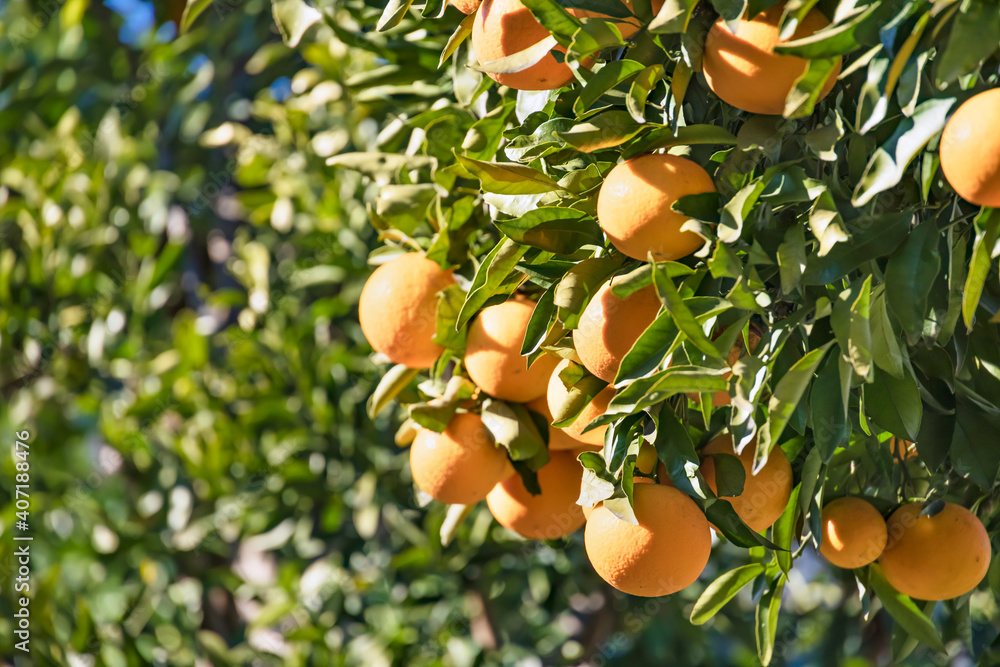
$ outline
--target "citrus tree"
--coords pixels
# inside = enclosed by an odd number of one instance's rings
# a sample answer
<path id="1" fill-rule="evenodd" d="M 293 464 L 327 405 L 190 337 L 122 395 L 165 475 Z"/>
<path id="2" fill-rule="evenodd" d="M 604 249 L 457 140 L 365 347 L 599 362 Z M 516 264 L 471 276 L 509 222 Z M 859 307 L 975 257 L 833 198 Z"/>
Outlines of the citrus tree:
<path id="1" fill-rule="evenodd" d="M 555 540 L 577 550 L 579 538 L 566 538 L 586 523 L 584 546 L 591 565 L 611 586 L 638 596 L 660 596 L 688 589 L 705 569 L 715 542 L 743 550 L 745 562 L 708 582 L 688 612 L 692 623 L 704 624 L 744 587 L 753 587 L 758 658 L 766 665 L 773 657 L 783 593 L 801 559 L 818 550 L 831 565 L 852 570 L 860 592 L 859 615 L 882 606 L 895 621 L 892 651 L 901 660 L 918 646 L 935 657 L 968 649 L 981 656 L 996 633 L 973 637 L 969 616 L 994 623 L 994 598 L 983 589 L 998 525 L 994 489 L 1000 465 L 1000 339 L 997 326 L 1000 142 L 991 126 L 1000 111 L 1000 7 L 983 1 L 683 1 L 494 0 L 454 3 L 464 16 L 440 2 L 391 1 L 362 47 L 379 52 L 386 63 L 348 82 L 373 98 L 397 100 L 396 118 L 382 130 L 374 150 L 336 155 L 327 164 L 368 177 L 368 217 L 384 243 L 369 258 L 377 267 L 360 298 L 360 324 L 386 372 L 368 404 L 371 416 L 401 407 L 397 444 L 410 444 L 410 472 L 424 499 L 450 504 L 441 534 L 445 543 L 480 499 L 503 526 L 527 538 Z M 329 31 L 344 31 L 338 13 L 291 1 L 274 4 L 290 42 L 321 43 Z"/>

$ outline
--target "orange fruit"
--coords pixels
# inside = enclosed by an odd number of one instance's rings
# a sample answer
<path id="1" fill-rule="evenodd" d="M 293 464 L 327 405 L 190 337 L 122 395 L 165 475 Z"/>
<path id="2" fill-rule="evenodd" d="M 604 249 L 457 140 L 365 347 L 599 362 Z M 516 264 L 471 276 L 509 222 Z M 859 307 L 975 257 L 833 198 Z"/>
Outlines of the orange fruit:
<path id="1" fill-rule="evenodd" d="M 647 475 L 652 473 L 658 462 L 658 458 L 656 448 L 648 442 L 644 442 L 640 445 L 635 464 L 635 469 Z"/>
<path id="2" fill-rule="evenodd" d="M 550 453 L 551 459 L 537 473 L 541 494 L 533 495 L 526 489 L 519 475 L 514 474 L 495 486 L 487 497 L 487 503 L 491 512 L 500 524 L 524 537 L 535 539 L 556 539 L 574 532 L 584 524 L 585 520 L 582 508 L 575 502 L 579 499 L 583 468 L 572 452 L 556 451 Z"/>
<path id="3" fill-rule="evenodd" d="M 516 402 L 529 402 L 543 395 L 546 391 L 548 379 L 558 361 L 554 356 L 543 355 L 528 369 L 526 357 L 521 356 L 520 351 L 528 323 L 535 304 L 523 298 L 515 298 L 503 303 L 488 307 L 481 311 L 470 327 L 466 347 L 465 364 L 469 377 L 485 392 L 496 398 Z"/>
<path id="4" fill-rule="evenodd" d="M 779 26 L 785 4 L 780 2 L 749 20 L 741 18 L 736 33 L 731 32 L 722 19 L 717 20 L 707 35 L 703 59 L 703 71 L 709 87 L 723 100 L 734 107 L 753 113 L 779 115 L 783 113 L 786 98 L 808 66 L 808 61 L 799 57 L 774 54 L 774 47 L 780 43 L 808 37 L 829 25 L 827 18 L 816 9 L 811 10 L 800 22 L 790 40 L 779 40 Z M 822 99 L 830 92 L 840 71 L 840 59 L 818 98 Z"/>
<path id="5" fill-rule="evenodd" d="M 886 523 L 882 516 L 872 504 L 861 498 L 851 497 L 844 497 L 833 500 L 823 508 L 821 517 L 822 533 L 820 552 L 829 562 L 841 568 L 852 569 L 864 566 L 876 560 L 884 551 L 887 540 L 887 530 Z"/>
<path id="6" fill-rule="evenodd" d="M 974 589 L 986 575 L 991 559 L 991 546 L 989 537 L 981 521 L 968 509 L 953 503 L 945 503 L 944 508 L 933 516 L 918 517 L 924 506 L 919 502 L 912 502 L 899 507 L 888 519 L 888 544 L 879 561 L 884 575 L 891 585 L 905 595 L 924 600 L 943 600 L 958 597 Z"/>
<path id="7" fill-rule="evenodd" d="M 621 520 L 603 506 L 594 509 L 587 520 L 585 532 L 585 548 L 591 564 L 602 578 L 617 589 L 629 594 L 648 597 L 667 595 L 686 588 L 698 578 L 708 562 L 711 546 L 711 532 L 706 518 L 691 498 L 674 488 L 655 484 L 638 484 L 633 488 L 634 510 L 638 526 Z"/>
<path id="8" fill-rule="evenodd" d="M 602 447 L 608 426 L 601 426 L 585 433 L 582 430 L 592 421 L 604 413 L 615 392 L 614 388 L 609 386 L 597 394 L 570 425 L 557 430 L 577 443 L 574 447 L 581 448 L 585 446 Z M 558 409 L 565 401 L 568 395 L 568 391 L 559 376 L 560 372 L 570 364 L 570 360 L 564 360 L 557 365 L 550 378 L 547 389 L 546 400 L 551 421 L 552 409 Z"/>
<path id="9" fill-rule="evenodd" d="M 644 330 L 651 324 L 658 314 L 661 303 L 652 285 L 642 288 L 624 300 L 617 297 L 610 291 L 613 282 L 609 281 L 598 290 L 585 309 L 580 319 L 578 327 L 573 333 L 574 346 L 585 367 L 592 373 L 606 382 L 614 383 L 621 361 Z"/>
<path id="10" fill-rule="evenodd" d="M 742 334 L 727 355 L 727 365 L 731 368 L 744 355 L 745 347 Z M 713 407 L 720 407 L 730 405 L 731 401 L 731 397 L 728 391 L 720 390 L 713 394 Z M 751 326 L 748 332 L 747 338 L 750 353 L 754 352 L 762 336 L 755 328 Z M 702 397 L 698 394 L 689 394 L 689 397 L 696 402 L 700 403 Z M 732 372 L 728 371 L 723 374 L 723 378 L 727 379 L 732 376 Z"/>
<path id="11" fill-rule="evenodd" d="M 472 14 L 480 7 L 481 0 L 449 0 L 449 4 L 457 9 L 461 12 L 467 15 Z"/>
<path id="12" fill-rule="evenodd" d="M 452 270 L 442 270 L 438 264 L 428 259 L 421 253 L 406 253 L 378 267 L 369 278 L 362 291 L 359 302 L 359 319 L 362 331 L 372 347 L 395 363 L 421 369 L 431 367 L 444 349 L 432 340 L 436 331 L 437 293 L 455 282 Z"/>
<path id="13" fill-rule="evenodd" d="M 962 104 L 951 117 L 945 127 L 940 142 L 940 155 L 941 167 L 948 182 L 963 199 L 980 206 L 1000 207 L 1000 137 L 995 129 L 995 120 L 1000 114 L 1000 88 L 977 94 Z"/>
<path id="14" fill-rule="evenodd" d="M 756 438 L 752 443 L 748 444 L 738 456 L 745 470 L 745 479 L 743 491 L 739 496 L 722 498 L 732 504 L 740 518 L 755 532 L 760 532 L 771 526 L 782 514 L 790 497 L 792 486 L 792 472 L 790 463 L 782 450 L 776 446 L 771 450 L 766 466 L 755 475 L 751 475 L 757 444 Z M 731 435 L 723 434 L 712 440 L 701 450 L 702 460 L 700 470 L 710 488 L 716 493 L 715 461 L 709 455 L 722 453 L 736 455 Z"/>
<path id="15" fill-rule="evenodd" d="M 478 414 L 462 413 L 456 415 L 441 434 L 422 427 L 417 434 L 410 449 L 410 463 L 413 480 L 420 489 L 435 499 L 448 504 L 470 504 L 483 500 L 496 484 L 513 474 L 513 468 L 503 448 L 497 446 Z"/>
<path id="16" fill-rule="evenodd" d="M 472 46 L 480 64 L 496 60 L 521 52 L 548 37 L 549 33 L 519 0 L 483 0 L 474 24 L 472 35 Z M 553 90 L 568 83 L 574 78 L 571 69 L 565 62 L 558 62 L 551 52 L 534 64 L 518 72 L 488 75 L 499 83 L 518 90 Z M 636 33 L 640 27 L 639 20 L 633 19 L 612 19 L 623 36 L 627 38 Z M 611 18 L 595 12 L 569 8 L 570 13 L 579 18 Z M 653 0 L 654 14 L 662 5 L 664 0 Z M 565 54 L 565 49 L 560 46 L 552 49 Z M 626 5 L 631 11 L 631 2 L 626 1 Z"/>
<path id="17" fill-rule="evenodd" d="M 581 442 L 572 437 L 563 429 L 557 428 L 551 425 L 553 418 L 548 406 L 546 397 L 542 396 L 526 404 L 529 409 L 544 416 L 549 425 L 548 432 L 548 449 L 558 451 L 595 451 L 601 447 Z"/>
<path id="18" fill-rule="evenodd" d="M 684 196 L 717 191 L 712 178 L 700 165 L 683 157 L 666 154 L 646 154 L 616 165 L 607 175 L 599 192 L 597 210 L 599 224 L 615 248 L 630 257 L 645 261 L 649 252 L 658 261 L 680 259 L 698 250 L 705 242 L 697 233 L 680 230 L 689 217 L 671 209 L 673 203 Z"/>

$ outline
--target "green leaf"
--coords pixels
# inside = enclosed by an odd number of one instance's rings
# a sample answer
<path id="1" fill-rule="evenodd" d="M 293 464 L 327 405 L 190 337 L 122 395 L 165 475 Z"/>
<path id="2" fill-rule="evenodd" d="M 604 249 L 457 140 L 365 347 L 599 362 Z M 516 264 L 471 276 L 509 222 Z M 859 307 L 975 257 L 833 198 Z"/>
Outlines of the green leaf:
<path id="1" fill-rule="evenodd" d="M 797 522 L 799 514 L 799 498 L 803 487 L 801 483 L 793 488 L 788 503 L 779 519 L 775 523 L 772 530 L 772 537 L 774 541 L 782 550 L 775 553 L 779 566 L 786 576 L 791 571 L 793 558 L 792 550 L 793 540 L 798 539 L 796 532 Z"/>
<path id="2" fill-rule="evenodd" d="M 458 351 L 464 350 L 466 333 L 464 329 L 456 326 L 457 321 L 466 297 L 465 292 L 457 285 L 452 284 L 445 288 L 440 294 L 440 298 L 437 305 L 435 342 L 448 349 Z"/>
<path id="3" fill-rule="evenodd" d="M 498 292 L 502 283 L 529 249 L 529 248 L 504 237 L 483 260 L 474 277 L 465 301 L 458 316 L 456 327 L 460 328 L 464 326 L 488 300 Z"/>
<path id="4" fill-rule="evenodd" d="M 888 306 L 912 341 L 921 334 L 926 313 L 928 296 L 940 270 L 939 233 L 933 220 L 919 225 L 912 231 L 906 240 L 889 259 L 885 272 L 885 298 Z"/>
<path id="5" fill-rule="evenodd" d="M 872 277 L 869 275 L 865 280 L 860 289 L 857 297 L 850 307 L 848 338 L 848 356 L 854 369 L 860 377 L 867 378 L 871 376 L 872 365 L 870 312 L 871 282 Z"/>
<path id="6" fill-rule="evenodd" d="M 370 419 L 374 419 L 391 401 L 419 375 L 420 369 L 411 369 L 399 363 L 385 373 L 367 402 L 367 413 Z"/>
<path id="7" fill-rule="evenodd" d="M 693 606 L 690 618 L 690 622 L 694 625 L 702 625 L 712 618 L 741 590 L 756 578 L 764 574 L 766 569 L 764 565 L 759 563 L 752 563 L 737 568 L 723 574 L 709 584 Z"/>
<path id="8" fill-rule="evenodd" d="M 597 222 L 589 218 L 584 212 L 573 209 L 550 207 L 540 207 L 515 220 L 493 221 L 497 228 L 509 238 L 516 242 L 526 244 L 556 254 L 571 254 L 579 250 L 585 244 L 603 245 L 603 237 Z"/>
<path id="9" fill-rule="evenodd" d="M 708 144 L 733 145 L 737 143 L 736 136 L 727 130 L 716 125 L 703 124 L 678 127 L 675 133 L 669 126 L 660 126 L 629 145 L 623 153 L 623 158 L 628 159 L 663 148 L 669 148 L 675 146 Z"/>
<path id="10" fill-rule="evenodd" d="M 753 471 L 758 471 L 765 465 L 771 449 L 776 445 L 820 363 L 834 341 L 830 341 L 821 347 L 810 351 L 789 368 L 778 382 L 769 401 L 768 412 L 770 416 L 760 432 Z"/>
<path id="11" fill-rule="evenodd" d="M 560 372 L 559 377 L 567 391 L 567 396 L 562 406 L 552 406 L 552 425 L 559 428 L 572 424 L 585 407 L 603 390 L 607 387 L 607 383 L 587 371 L 583 366 L 571 363 L 567 368 Z"/>
<path id="12" fill-rule="evenodd" d="M 944 652 L 945 648 L 938 631 L 931 620 L 922 612 L 918 608 L 910 598 L 895 590 L 886 579 L 878 563 L 874 563 L 869 567 L 868 583 L 878 596 L 886 610 L 893 619 L 911 635 L 935 651 Z"/>
<path id="13" fill-rule="evenodd" d="M 272 0 L 272 14 L 284 41 L 290 47 L 297 46 L 307 31 L 314 25 L 321 21 L 323 17 L 320 11 L 302 0 Z M 402 0 L 406 6 L 401 8 L 400 19 L 413 0 Z M 387 13 L 397 0 L 391 0 L 386 10 Z M 380 22 L 379 30 L 383 29 Z"/>
<path id="14" fill-rule="evenodd" d="M 731 22 L 735 21 L 742 17 L 747 7 L 747 0 L 711 0 L 711 4 L 715 10 L 721 17 L 724 21 Z"/>
<path id="15" fill-rule="evenodd" d="M 645 68 L 633 81 L 626 99 L 626 108 L 632 119 L 639 123 L 645 123 L 645 109 L 646 101 L 650 92 L 663 77 L 664 69 L 662 64 L 654 64 Z"/>
<path id="16" fill-rule="evenodd" d="M 901 438 L 911 441 L 916 440 L 920 425 L 923 410 L 919 389 L 912 375 L 906 373 L 902 379 L 896 378 L 876 367 L 872 384 L 864 386 L 864 401 L 868 416 L 884 429 Z"/>
<path id="17" fill-rule="evenodd" d="M 550 329 L 550 324 L 555 317 L 554 288 L 549 288 L 539 298 L 534 307 L 526 329 L 520 352 L 521 356 L 528 356 L 538 351 L 544 343 L 547 334 Z"/>
<path id="18" fill-rule="evenodd" d="M 630 414 L 660 402 L 671 396 L 681 393 L 711 393 L 728 390 L 728 381 L 722 377 L 723 369 L 711 370 L 696 366 L 673 366 L 651 376 L 634 381 L 618 391 L 612 400 L 605 415 L 595 420 L 599 424 L 608 423 L 623 415 Z"/>
<path id="19" fill-rule="evenodd" d="M 996 434 L 1000 428 L 1000 418 L 995 410 L 990 412 L 963 397 L 956 402 L 953 435 L 950 448 L 951 458 L 955 472 L 967 476 L 974 482 L 984 489 L 991 489 L 995 482 L 1000 468 L 1000 450 L 992 437 L 986 437 L 986 434 Z M 923 455 L 918 446 L 918 454 Z"/>
<path id="20" fill-rule="evenodd" d="M 795 85 L 788 95 L 782 115 L 790 119 L 802 118 L 812 115 L 816 104 L 826 84 L 840 63 L 840 57 L 809 59 L 806 71 L 796 80 Z"/>
<path id="21" fill-rule="evenodd" d="M 189 31 L 194 22 L 207 8 L 211 6 L 214 0 L 187 0 L 180 22 L 179 29 L 179 33 L 183 35 Z"/>
<path id="22" fill-rule="evenodd" d="M 461 166 L 467 169 L 475 177 L 481 181 L 483 192 L 507 195 L 519 195 L 538 194 L 559 190 L 560 186 L 548 176 L 534 168 L 516 163 L 496 163 L 477 160 L 462 155 L 456 152 L 455 156 Z"/>
<path id="23" fill-rule="evenodd" d="M 759 660 L 763 666 L 769 665 L 772 658 L 782 595 L 784 588 L 785 578 L 782 574 L 762 596 L 756 608 L 755 621 L 755 635 Z"/>
<path id="24" fill-rule="evenodd" d="M 552 34 L 559 37 L 564 45 L 568 45 L 572 40 L 574 36 L 583 26 L 582 22 L 571 14 L 555 0 L 523 0 L 524 6 L 528 8 L 532 15 Z"/>
<path id="25" fill-rule="evenodd" d="M 621 266 L 619 259 L 613 256 L 603 256 L 603 257 L 586 259 L 573 266 L 561 279 L 556 289 L 554 303 L 559 309 L 559 318 L 567 329 L 575 329 L 583 311 L 592 297 L 615 271 Z"/>
<path id="26" fill-rule="evenodd" d="M 413 1 L 414 0 L 389 0 L 380 17 L 376 25 L 376 30 L 380 32 L 388 30 L 397 26 L 403 20 Z"/>
<path id="27" fill-rule="evenodd" d="M 577 457 L 584 469 L 581 485 L 581 492 L 577 503 L 585 507 L 591 507 L 614 496 L 616 489 L 616 480 L 607 470 L 604 458 L 598 452 L 583 452 Z"/>
<path id="28" fill-rule="evenodd" d="M 872 344 L 872 355 L 875 365 L 896 378 L 902 378 L 904 373 L 902 357 L 899 340 L 891 324 L 888 315 L 884 291 L 872 299 L 870 312 Z"/>
<path id="29" fill-rule="evenodd" d="M 473 13 L 465 17 L 449 38 L 444 48 L 441 53 L 438 64 L 439 69 L 443 66 L 465 40 L 471 36 L 477 13 Z"/>
<path id="30" fill-rule="evenodd" d="M 664 34 L 683 33 L 687 31 L 689 20 L 699 0 L 666 0 L 648 27 L 649 31 L 656 34 Z"/>
<path id="31" fill-rule="evenodd" d="M 637 123 L 627 111 L 619 110 L 612 110 L 592 117 L 585 122 L 576 125 L 570 130 L 556 133 L 561 139 L 571 146 L 584 153 L 590 153 L 621 145 L 636 135 L 642 130 L 642 126 Z"/>
<path id="32" fill-rule="evenodd" d="M 850 240 L 845 224 L 836 206 L 833 198 L 828 191 L 824 191 L 816 200 L 809 214 L 809 227 L 815 237 L 819 240 L 820 244 L 817 256 L 822 257 L 828 254 L 835 245 Z"/>
<path id="33" fill-rule="evenodd" d="M 1000 231 L 1000 209 L 983 208 L 974 221 L 976 233 L 972 256 L 967 274 L 962 302 L 962 314 L 967 330 L 972 330 L 975 313 L 978 307 L 984 286 L 992 264 L 992 260 Z"/>
<path id="34" fill-rule="evenodd" d="M 854 191 L 852 202 L 855 206 L 861 206 L 869 202 L 877 194 L 891 188 L 900 182 L 908 166 L 930 141 L 943 130 L 950 110 L 955 102 L 955 98 L 930 99 L 916 107 L 912 117 L 903 117 L 890 139 L 875 151 Z"/>
<path id="35" fill-rule="evenodd" d="M 850 425 L 848 421 L 847 405 L 843 402 L 841 379 L 837 355 L 830 355 L 819 370 L 813 383 L 810 396 L 811 416 L 811 426 L 814 439 L 824 462 L 829 462 L 837 447 L 847 447 L 850 434 Z"/>
<path id="36" fill-rule="evenodd" d="M 662 311 L 639 337 L 621 361 L 615 381 L 616 384 L 643 376 L 655 370 L 675 347 L 678 342 L 679 331 L 670 313 Z"/>
<path id="37" fill-rule="evenodd" d="M 870 36 L 876 35 L 887 14 L 893 13 L 897 3 L 893 2 L 874 3 L 848 20 L 831 25 L 809 36 L 795 40 L 784 42 L 775 46 L 774 52 L 781 55 L 792 55 L 809 60 L 835 57 L 845 55 L 860 48 L 867 43 Z"/>
<path id="38" fill-rule="evenodd" d="M 487 397 L 482 406 L 482 421 L 493 437 L 495 443 L 506 448 L 512 461 L 526 461 L 536 471 L 549 460 L 546 439 L 530 411 L 523 404 L 509 403 Z M 547 434 L 547 428 L 543 431 Z"/>
<path id="39" fill-rule="evenodd" d="M 722 359 L 728 354 L 728 350 L 724 353 L 720 352 L 707 336 L 684 300 L 680 296 L 671 279 L 665 273 L 654 268 L 653 281 L 658 295 L 666 311 L 670 314 L 680 331 L 684 333 L 694 346 L 709 356 Z"/>
<path id="40" fill-rule="evenodd" d="M 594 103 L 611 89 L 628 81 L 645 69 L 643 64 L 633 60 L 624 59 L 608 63 L 589 79 L 581 91 L 574 105 L 574 111 L 577 115 L 581 115 L 589 109 Z"/>
<path id="41" fill-rule="evenodd" d="M 738 496 L 743 493 L 746 475 L 745 469 L 737 456 L 724 453 L 711 455 L 715 465 L 716 495 L 721 498 Z"/>
<path id="42" fill-rule="evenodd" d="M 988 0 L 969 0 L 961 3 L 959 11 L 952 22 L 950 34 L 947 43 L 935 59 L 935 82 L 939 89 L 943 89 L 958 78 L 973 71 L 1000 48 L 1000 12 L 995 2 Z"/>
<path id="43" fill-rule="evenodd" d="M 805 267 L 807 258 L 804 231 L 802 225 L 794 224 L 786 231 L 784 239 L 778 248 L 777 255 L 781 284 L 781 292 L 788 295 L 798 286 L 801 279 L 802 272 Z"/>
<path id="44" fill-rule="evenodd" d="M 866 262 L 892 253 L 906 238 L 912 213 L 908 211 L 898 212 L 869 217 L 865 216 L 853 222 L 853 226 L 858 230 L 851 243 L 841 243 L 835 246 L 824 256 L 811 256 L 803 273 L 803 284 L 808 285 L 823 285 L 832 284 Z"/>
<path id="45" fill-rule="evenodd" d="M 724 243 L 734 243 L 740 239 L 745 221 L 757 202 L 767 183 L 762 177 L 741 188 L 723 207 L 720 218 L 720 223 L 716 230 L 719 240 Z"/>

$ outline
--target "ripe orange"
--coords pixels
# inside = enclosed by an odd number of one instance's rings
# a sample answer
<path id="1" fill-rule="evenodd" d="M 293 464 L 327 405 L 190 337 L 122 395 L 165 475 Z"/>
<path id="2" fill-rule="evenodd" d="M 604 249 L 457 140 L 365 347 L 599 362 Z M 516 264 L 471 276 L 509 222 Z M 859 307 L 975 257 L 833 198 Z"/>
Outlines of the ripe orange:
<path id="1" fill-rule="evenodd" d="M 887 540 L 887 529 L 885 520 L 874 506 L 862 498 L 844 497 L 833 500 L 822 509 L 821 521 L 823 526 L 820 552 L 830 562 L 838 567 L 850 569 L 864 566 L 876 560 L 884 551 Z"/>
<path id="2" fill-rule="evenodd" d="M 533 539 L 556 539 L 574 532 L 584 524 L 585 520 L 582 509 L 576 502 L 579 497 L 583 470 L 574 452 L 556 451 L 550 453 L 551 459 L 538 472 L 538 480 L 541 491 L 540 495 L 533 495 L 525 488 L 519 474 L 514 474 L 495 486 L 487 497 L 487 503 L 492 514 L 501 525 L 525 537 Z"/>
<path id="3" fill-rule="evenodd" d="M 948 121 L 943 132 L 940 143 L 940 156 L 941 166 L 947 180 L 961 197 L 976 205 L 1000 208 L 1000 138 L 995 128 L 995 120 L 1000 114 L 1000 87 L 976 95 L 961 105 Z"/>
<path id="4" fill-rule="evenodd" d="M 756 439 L 745 447 L 739 457 L 746 474 L 743 491 L 739 496 L 723 498 L 731 503 L 739 516 L 754 532 L 760 532 L 771 526 L 782 514 L 790 497 L 792 486 L 792 472 L 790 463 L 782 450 L 778 447 L 773 448 L 763 469 L 755 475 L 751 475 L 757 444 Z M 701 472 L 711 489 L 716 493 L 715 462 L 709 455 L 722 453 L 736 455 L 732 437 L 728 434 L 723 434 L 710 441 L 701 451 L 702 457 Z"/>
<path id="5" fill-rule="evenodd" d="M 721 18 L 711 28 L 706 39 L 703 61 L 703 71 L 709 87 L 723 100 L 734 107 L 753 113 L 779 115 L 783 113 L 786 98 L 794 87 L 796 81 L 806 70 L 809 62 L 799 57 L 776 55 L 773 48 L 779 43 L 779 25 L 784 9 L 784 3 L 780 3 L 757 15 L 752 20 L 740 19 L 736 33 L 732 33 Z M 807 37 L 826 27 L 830 23 L 820 11 L 813 9 L 800 22 L 790 41 Z M 840 71 L 840 60 L 830 75 L 820 95 L 820 100 L 830 92 Z"/>
<path id="6" fill-rule="evenodd" d="M 708 561 L 711 547 L 711 533 L 707 520 L 693 500 L 675 488 L 654 484 L 638 484 L 633 488 L 634 510 L 639 525 L 634 525 L 618 518 L 602 505 L 590 512 L 585 531 L 585 547 L 591 563 L 599 575 L 615 588 L 633 595 L 651 597 L 671 594 L 688 586 L 698 578 Z"/>
<path id="7" fill-rule="evenodd" d="M 484 0 L 474 25 L 472 35 L 472 46 L 480 64 L 500 59 L 515 54 L 528 48 L 548 37 L 549 33 L 519 0 Z M 503 74 L 488 74 L 498 83 L 519 90 L 552 90 L 567 84 L 573 77 L 570 67 L 564 62 L 558 62 L 550 52 L 539 61 L 521 71 Z M 616 19 L 616 24 L 623 37 L 627 38 L 636 33 L 640 26 L 637 19 L 622 20 Z M 599 13 L 576 9 L 569 9 L 570 13 L 579 18 L 608 17 Z M 662 5 L 664 0 L 653 0 L 654 14 Z M 562 47 L 555 47 L 555 51 L 566 53 Z M 631 2 L 626 1 L 626 6 L 631 10 Z"/>
<path id="8" fill-rule="evenodd" d="M 606 177 L 599 192 L 597 210 L 599 223 L 610 241 L 619 251 L 633 258 L 646 261 L 648 252 L 658 261 L 679 259 L 693 253 L 704 244 L 704 239 L 696 233 L 680 230 L 689 217 L 671 209 L 672 205 L 683 196 L 717 191 L 712 178 L 701 166 L 683 157 L 666 154 L 647 154 L 616 165 Z"/>
<path id="9" fill-rule="evenodd" d="M 570 425 L 557 430 L 578 444 L 574 446 L 578 448 L 586 446 L 599 447 L 603 445 L 607 426 L 601 426 L 585 433 L 582 431 L 591 421 L 604 413 L 615 392 L 614 388 L 609 386 L 603 390 L 590 402 Z M 564 360 L 557 365 L 549 381 L 546 398 L 550 416 L 553 409 L 558 409 L 566 399 L 568 392 L 558 374 L 569 365 L 570 360 Z"/>
<path id="10" fill-rule="evenodd" d="M 727 366 L 732 367 L 743 356 L 746 351 L 742 335 L 741 335 L 730 351 L 727 357 Z M 713 398 L 713 407 L 720 407 L 728 405 L 732 402 L 729 391 L 721 390 L 714 393 Z M 760 334 L 755 328 L 751 326 L 748 332 L 747 338 L 750 353 L 754 352 L 761 338 Z M 702 397 L 698 394 L 689 394 L 689 397 L 696 402 L 700 403 Z M 727 379 L 732 376 L 732 371 L 728 371 L 723 374 L 723 378 Z"/>
<path id="11" fill-rule="evenodd" d="M 886 579 L 900 592 L 912 597 L 924 600 L 944 600 L 960 596 L 974 589 L 987 573 L 991 558 L 991 543 L 985 527 L 971 511 L 955 503 L 946 503 L 943 509 L 934 516 L 918 517 L 924 506 L 919 502 L 911 502 L 900 507 L 891 515 L 887 523 L 889 539 L 886 548 L 879 561 Z"/>
<path id="12" fill-rule="evenodd" d="M 413 480 L 420 489 L 435 499 L 448 504 L 472 504 L 485 498 L 494 485 L 510 476 L 514 472 L 504 449 L 495 445 L 493 439 L 479 415 L 463 412 L 454 417 L 442 434 L 426 429 L 420 429 L 413 442 L 410 452 L 410 463 Z"/>
<path id="13" fill-rule="evenodd" d="M 545 394 L 549 377 L 558 361 L 554 356 L 544 355 L 528 369 L 526 357 L 521 356 L 520 351 L 528 323 L 535 304 L 523 298 L 515 298 L 506 302 L 485 308 L 476 318 L 469 329 L 465 358 L 465 366 L 470 378 L 485 392 L 499 399 L 517 402 L 529 402 Z"/>
<path id="14" fill-rule="evenodd" d="M 583 443 L 573 438 L 563 429 L 557 428 L 551 425 L 553 418 L 548 406 L 546 397 L 542 396 L 526 404 L 529 409 L 543 415 L 549 424 L 548 431 L 548 449 L 558 451 L 574 450 L 579 451 L 594 451 L 601 448 L 592 444 Z"/>
<path id="15" fill-rule="evenodd" d="M 578 328 L 573 333 L 574 346 L 585 367 L 592 373 L 606 382 L 613 383 L 623 358 L 644 330 L 652 323 L 659 311 L 661 303 L 652 285 L 643 288 L 623 300 L 615 296 L 610 289 L 613 283 L 609 281 L 599 289 L 585 309 L 580 319 Z"/>
<path id="16" fill-rule="evenodd" d="M 406 253 L 378 267 L 369 278 L 362 291 L 359 303 L 359 319 L 363 334 L 375 350 L 387 356 L 392 362 L 414 368 L 429 368 L 444 349 L 432 340 L 436 330 L 437 294 L 446 287 L 454 283 L 452 270 L 442 270 L 437 263 L 427 259 L 422 253 Z"/>
<path id="17" fill-rule="evenodd" d="M 449 4 L 453 6 L 461 12 L 467 15 L 472 14 L 477 10 L 482 0 L 449 0 Z"/>

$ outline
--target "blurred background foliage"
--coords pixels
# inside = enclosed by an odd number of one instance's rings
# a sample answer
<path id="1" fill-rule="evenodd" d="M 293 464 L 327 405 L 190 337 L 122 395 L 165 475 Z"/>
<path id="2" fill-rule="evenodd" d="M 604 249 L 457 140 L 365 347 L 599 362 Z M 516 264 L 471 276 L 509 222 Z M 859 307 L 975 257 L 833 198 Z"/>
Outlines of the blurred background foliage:
<path id="1" fill-rule="evenodd" d="M 375 1 L 223 0 L 191 3 L 204 10 L 183 34 L 184 2 L 11 0 L 0 5 L 0 435 L 5 454 L 17 431 L 30 431 L 31 662 L 13 648 L 13 482 L 0 488 L 0 654 L 14 664 L 105 665 L 474 665 L 611 664 L 755 665 L 753 603 L 747 590 L 708 625 L 694 628 L 686 619 L 703 583 L 669 599 L 641 600 L 613 592 L 590 570 L 576 534 L 569 543 L 524 543 L 498 527 L 484 507 L 476 508 L 446 548 L 439 538 L 445 507 L 420 508 L 389 416 L 368 420 L 364 405 L 379 377 L 353 313 L 376 237 L 366 207 L 398 220 L 414 214 L 376 187 L 386 180 L 325 164 L 333 155 L 361 151 L 415 153 L 459 145 L 484 109 L 467 108 L 483 77 L 454 62 L 438 73 L 438 55 L 462 17 L 450 8 L 431 30 L 371 32 L 383 8 Z M 890 642 L 884 611 L 863 625 L 849 572 L 841 579 L 807 555 L 793 573 L 775 651 L 777 664 L 869 665 L 887 662 Z M 950 619 L 945 638 L 990 642 L 995 634 L 986 618 Z M 745 561 L 745 550 L 722 548 L 709 567 L 717 574 Z M 426 145 L 412 136 L 414 128 L 437 133 Z M 4 454 L 4 480 L 14 479 L 14 461 Z M 913 665 L 931 660 L 918 650 Z"/>

